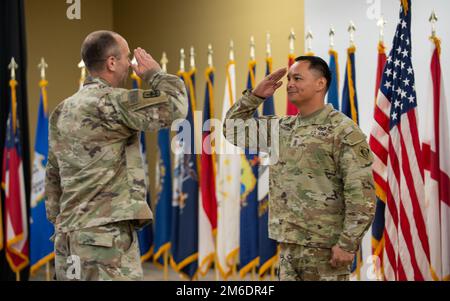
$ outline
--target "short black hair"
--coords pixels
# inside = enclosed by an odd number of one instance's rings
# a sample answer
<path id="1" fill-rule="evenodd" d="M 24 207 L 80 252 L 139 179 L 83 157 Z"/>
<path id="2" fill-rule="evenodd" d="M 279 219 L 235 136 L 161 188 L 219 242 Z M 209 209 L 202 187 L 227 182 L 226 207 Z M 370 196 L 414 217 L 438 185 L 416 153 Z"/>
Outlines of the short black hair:
<path id="1" fill-rule="evenodd" d="M 115 56 L 120 56 L 120 52 L 119 45 L 117 41 L 117 36 L 114 32 L 108 31 L 97 31 L 88 35 L 83 43 L 81 50 L 81 56 L 83 60 L 88 71 L 101 71 L 104 67 L 104 63 L 107 58 L 112 55 Z"/>
<path id="2" fill-rule="evenodd" d="M 304 61 L 308 61 L 310 64 L 309 69 L 312 69 L 318 71 L 327 81 L 327 92 L 331 84 L 332 79 L 332 75 L 328 65 L 322 58 L 315 56 L 300 56 L 295 59 L 295 62 Z"/>

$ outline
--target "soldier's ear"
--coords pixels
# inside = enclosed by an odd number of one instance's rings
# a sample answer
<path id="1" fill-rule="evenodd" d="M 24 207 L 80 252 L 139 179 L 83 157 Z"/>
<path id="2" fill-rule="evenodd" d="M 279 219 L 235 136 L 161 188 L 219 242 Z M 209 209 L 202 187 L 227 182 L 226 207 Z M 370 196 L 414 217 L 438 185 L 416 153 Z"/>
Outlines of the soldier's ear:
<path id="1" fill-rule="evenodd" d="M 114 56 L 111 56 L 106 59 L 106 68 L 108 71 L 112 71 L 112 72 L 116 71 L 116 60 Z"/>
<path id="2" fill-rule="evenodd" d="M 326 89 L 327 83 L 327 79 L 326 81 L 325 77 L 321 77 L 319 78 L 318 78 L 316 82 L 317 92 L 319 92 L 325 89 Z"/>

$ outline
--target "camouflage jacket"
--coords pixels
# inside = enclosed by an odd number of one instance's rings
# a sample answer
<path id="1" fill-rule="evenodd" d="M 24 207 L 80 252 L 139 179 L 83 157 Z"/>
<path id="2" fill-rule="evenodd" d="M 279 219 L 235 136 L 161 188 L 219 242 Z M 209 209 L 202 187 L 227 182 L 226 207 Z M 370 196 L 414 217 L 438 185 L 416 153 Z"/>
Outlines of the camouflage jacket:
<path id="1" fill-rule="evenodd" d="M 269 237 L 280 242 L 294 243 L 306 246 L 329 248 L 337 244 L 345 250 L 352 252 L 356 250 L 363 236 L 369 227 L 374 215 L 375 193 L 371 166 L 373 158 L 364 134 L 354 122 L 343 114 L 333 109 L 332 105 L 328 105 L 307 117 L 295 116 L 278 117 L 274 116 L 263 116 L 250 123 L 255 125 L 257 131 L 261 131 L 260 125 L 262 121 L 268 122 L 268 127 L 276 128 L 275 132 L 267 130 L 264 136 L 257 132 L 246 136 L 245 147 L 251 145 L 253 137 L 259 137 L 262 146 L 269 140 L 274 146 L 276 140 L 279 144 L 278 161 L 270 167 Z M 246 92 L 242 98 L 231 107 L 226 116 L 226 120 L 251 120 L 255 111 L 264 100 Z M 239 146 L 245 145 L 242 136 L 235 138 L 226 137 L 230 142 Z M 238 130 L 234 129 L 235 137 Z M 278 134 L 279 138 L 273 137 Z"/>
<path id="2" fill-rule="evenodd" d="M 107 82 L 99 78 L 89 78 L 84 84 L 83 88 L 72 96 L 60 103 L 52 113 L 49 120 L 49 151 L 45 183 L 47 217 L 55 226 L 57 232 L 66 232 L 126 220 L 133 220 L 138 227 L 145 225 L 152 219 L 152 213 L 146 202 L 146 188 L 139 139 L 139 131 L 156 131 L 161 128 L 170 126 L 173 120 L 186 117 L 187 111 L 187 100 L 185 86 L 178 77 L 161 72 L 148 72 L 143 79 L 149 84 L 150 90 L 129 90 L 111 87 Z"/>

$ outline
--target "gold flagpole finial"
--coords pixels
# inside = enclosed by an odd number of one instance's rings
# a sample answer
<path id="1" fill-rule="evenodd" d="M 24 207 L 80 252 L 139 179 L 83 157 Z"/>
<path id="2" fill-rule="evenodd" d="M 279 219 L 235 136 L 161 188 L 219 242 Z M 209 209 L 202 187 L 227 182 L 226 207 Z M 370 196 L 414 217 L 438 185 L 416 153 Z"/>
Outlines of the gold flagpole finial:
<path id="1" fill-rule="evenodd" d="M 289 54 L 294 54 L 295 50 L 295 44 L 296 36 L 294 31 L 292 27 L 291 30 L 289 37 Z"/>
<path id="2" fill-rule="evenodd" d="M 377 26 L 379 29 L 379 40 L 380 42 L 384 42 L 384 28 L 387 23 L 383 16 L 379 16 L 381 17 L 377 20 Z"/>
<path id="3" fill-rule="evenodd" d="M 190 70 L 195 69 L 195 50 L 193 46 L 191 46 L 190 51 L 190 67 L 192 69 Z"/>
<path id="4" fill-rule="evenodd" d="M 14 57 L 12 57 L 9 66 L 8 64 L 8 68 L 11 70 L 10 74 L 11 80 L 15 80 L 16 78 L 16 68 L 17 70 L 19 66 L 18 65 L 16 62 Z"/>
<path id="5" fill-rule="evenodd" d="M 181 48 L 180 51 L 180 71 L 183 72 L 185 71 L 185 52 L 183 48 Z"/>
<path id="6" fill-rule="evenodd" d="M 211 69 L 213 66 L 213 49 L 211 44 L 209 44 L 208 47 L 208 53 L 207 51 L 208 57 L 207 57 L 208 59 L 208 65 Z"/>
<path id="7" fill-rule="evenodd" d="M 86 77 L 86 69 L 85 64 L 83 60 L 82 59 L 78 65 L 78 68 L 82 69 L 81 70 L 81 81 L 85 81 L 84 80 Z"/>
<path id="8" fill-rule="evenodd" d="M 48 64 L 46 63 L 44 58 L 42 57 L 39 64 L 38 63 L 38 67 L 40 70 L 40 75 L 42 80 L 45 80 L 46 78 L 46 69 L 48 68 Z"/>
<path id="9" fill-rule="evenodd" d="M 312 41 L 314 38 L 314 37 L 312 33 L 311 28 L 309 28 L 307 33 L 306 36 L 307 53 L 312 53 Z"/>
<path id="10" fill-rule="evenodd" d="M 335 30 L 333 26 L 333 25 L 330 26 L 329 35 L 329 45 L 330 49 L 333 49 L 334 48 L 334 44 Z"/>
<path id="11" fill-rule="evenodd" d="M 356 27 L 353 21 L 350 21 L 349 28 L 348 26 L 348 30 L 350 37 L 350 45 L 352 46 L 356 45 L 354 43 L 354 34 L 356 30 Z"/>
<path id="12" fill-rule="evenodd" d="M 432 29 L 432 36 L 433 38 L 436 37 L 436 24 L 438 20 L 437 16 L 434 9 L 433 10 L 430 16 L 429 21 L 431 23 Z"/>
<path id="13" fill-rule="evenodd" d="M 168 62 L 169 62 L 165 51 L 164 53 L 163 51 L 162 55 L 161 62 L 160 60 L 162 71 L 167 72 L 167 66 Z"/>
<path id="14" fill-rule="evenodd" d="M 269 32 L 267 32 L 266 35 L 266 55 L 269 59 L 270 58 L 272 54 L 271 53 L 271 36 Z"/>
<path id="15" fill-rule="evenodd" d="M 235 41 L 231 40 L 229 46 L 229 59 L 230 61 L 234 61 L 234 42 Z"/>
<path id="16" fill-rule="evenodd" d="M 251 36 L 250 39 L 250 58 L 253 62 L 256 58 L 255 51 L 255 41 L 254 36 Z"/>

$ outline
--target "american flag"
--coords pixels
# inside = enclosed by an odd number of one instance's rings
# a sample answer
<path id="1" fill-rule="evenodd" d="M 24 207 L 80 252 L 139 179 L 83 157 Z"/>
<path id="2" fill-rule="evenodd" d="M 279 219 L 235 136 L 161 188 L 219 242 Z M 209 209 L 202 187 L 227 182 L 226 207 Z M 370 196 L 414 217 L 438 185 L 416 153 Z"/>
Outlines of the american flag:
<path id="1" fill-rule="evenodd" d="M 393 42 L 393 46 L 385 66 L 374 115 L 375 119 L 370 141 L 371 148 L 376 157 L 373 166 L 374 177 L 378 195 L 384 196 L 385 206 L 384 214 L 385 220 L 383 236 L 384 244 L 382 265 L 381 269 L 385 280 L 431 280 L 430 267 L 430 255 L 425 218 L 424 174 L 418 130 L 417 119 L 417 104 L 414 75 L 411 59 L 411 0 L 401 0 L 400 18 Z"/>

